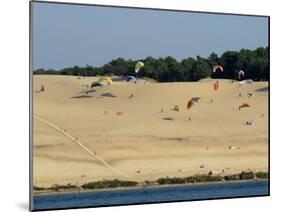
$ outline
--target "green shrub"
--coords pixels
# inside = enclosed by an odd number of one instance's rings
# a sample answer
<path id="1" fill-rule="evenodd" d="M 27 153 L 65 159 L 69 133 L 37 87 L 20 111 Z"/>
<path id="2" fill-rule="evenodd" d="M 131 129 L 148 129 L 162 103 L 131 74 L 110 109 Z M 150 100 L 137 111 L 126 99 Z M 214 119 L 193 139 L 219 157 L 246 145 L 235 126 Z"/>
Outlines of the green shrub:
<path id="1" fill-rule="evenodd" d="M 234 174 L 232 175 L 228 175 L 224 177 L 224 180 L 228 180 L 226 181 L 231 180 L 240 180 L 240 175 L 238 174 Z"/>
<path id="2" fill-rule="evenodd" d="M 242 172 L 239 174 L 240 180 L 243 180 L 254 179 L 254 173 L 252 171 L 246 172 L 242 171 L 244 172 Z"/>
<path id="3" fill-rule="evenodd" d="M 172 178 L 166 177 L 164 178 L 159 178 L 156 182 L 161 185 L 166 184 L 181 184 L 186 183 L 185 178 L 180 178 L 176 177 Z"/>
<path id="4" fill-rule="evenodd" d="M 125 187 L 136 186 L 138 183 L 134 181 L 121 181 L 117 179 L 113 180 L 105 180 L 93 182 L 86 183 L 82 185 L 82 188 L 85 189 L 97 189 L 108 188 Z"/>
<path id="5" fill-rule="evenodd" d="M 189 177 L 186 178 L 186 181 L 191 183 L 202 182 L 209 182 L 222 181 L 223 179 L 223 177 L 218 175 L 219 176 L 213 176 L 207 175 L 203 174 L 205 175 L 197 175 Z"/>
<path id="6" fill-rule="evenodd" d="M 75 185 L 73 185 L 69 183 L 66 185 L 60 185 L 56 184 L 52 186 L 49 188 L 47 189 L 57 191 L 63 189 L 61 190 L 71 189 L 75 189 L 78 187 Z"/>
<path id="7" fill-rule="evenodd" d="M 257 178 L 263 179 L 267 179 L 269 176 L 268 177 L 268 172 L 259 172 L 255 173 Z"/>
<path id="8" fill-rule="evenodd" d="M 184 178 L 180 178 L 176 177 L 172 178 L 167 177 L 165 178 L 159 178 L 156 182 L 161 185 L 166 184 L 181 184 L 188 183 L 205 182 L 209 182 L 222 181 L 223 179 L 223 177 L 219 176 L 200 175 L 194 175 L 196 176 L 192 176 Z"/>
<path id="9" fill-rule="evenodd" d="M 47 189 L 43 187 L 33 186 L 33 190 L 38 191 L 46 190 Z"/>

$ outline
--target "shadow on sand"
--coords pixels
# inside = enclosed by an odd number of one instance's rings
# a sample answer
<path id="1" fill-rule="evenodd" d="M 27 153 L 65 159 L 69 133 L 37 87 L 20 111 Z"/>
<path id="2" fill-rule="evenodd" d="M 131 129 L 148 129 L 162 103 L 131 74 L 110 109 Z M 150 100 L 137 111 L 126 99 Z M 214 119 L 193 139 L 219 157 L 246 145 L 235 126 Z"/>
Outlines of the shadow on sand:
<path id="1" fill-rule="evenodd" d="M 161 119 L 169 121 L 171 121 L 175 120 L 171 117 L 164 117 Z"/>
<path id="2" fill-rule="evenodd" d="M 75 99 L 79 99 L 90 98 L 94 96 L 86 95 L 81 95 L 77 96 L 74 96 L 69 98 Z"/>
<path id="3" fill-rule="evenodd" d="M 108 92 L 106 93 L 101 94 L 102 97 L 116 97 L 116 96 Z"/>
<path id="4" fill-rule="evenodd" d="M 189 142 L 190 140 L 190 138 L 188 137 L 183 138 L 185 137 L 166 137 L 164 138 L 160 138 L 160 140 L 171 141 L 185 142 Z"/>
<path id="5" fill-rule="evenodd" d="M 268 92 L 268 87 L 265 87 L 257 89 L 254 91 L 259 92 Z"/>

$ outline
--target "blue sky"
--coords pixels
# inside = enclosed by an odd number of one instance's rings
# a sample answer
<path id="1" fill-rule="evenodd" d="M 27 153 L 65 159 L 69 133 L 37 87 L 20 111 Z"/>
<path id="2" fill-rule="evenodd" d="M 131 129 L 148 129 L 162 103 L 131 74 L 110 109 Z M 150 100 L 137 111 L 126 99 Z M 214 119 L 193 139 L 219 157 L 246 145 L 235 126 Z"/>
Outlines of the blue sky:
<path id="1" fill-rule="evenodd" d="M 90 6 L 58 4 L 40 3 L 33 3 L 33 68 L 50 68 L 59 69 L 76 65 L 81 66 L 91 65 L 96 66 L 101 66 L 115 58 L 122 57 L 128 59 L 140 59 L 148 56 L 159 57 L 173 56 L 178 60 L 189 57 L 196 57 L 196 55 L 207 57 L 213 52 L 220 54 L 227 50 L 239 50 L 243 48 L 253 49 L 267 46 L 268 40 L 268 20 L 264 17 L 241 16 L 164 11 L 133 9 Z"/>

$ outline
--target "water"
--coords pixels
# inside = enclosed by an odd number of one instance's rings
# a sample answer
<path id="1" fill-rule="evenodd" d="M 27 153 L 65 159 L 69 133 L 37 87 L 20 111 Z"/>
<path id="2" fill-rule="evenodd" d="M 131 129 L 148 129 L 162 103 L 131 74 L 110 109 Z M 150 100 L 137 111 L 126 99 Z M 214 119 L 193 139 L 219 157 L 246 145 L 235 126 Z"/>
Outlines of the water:
<path id="1" fill-rule="evenodd" d="M 34 210 L 47 209 L 72 208 L 83 207 L 91 207 L 115 205 L 137 204 L 144 203 L 152 203 L 163 202 L 195 200 L 236 197 L 268 195 L 268 181 L 245 182 L 211 184 L 192 185 L 190 186 L 180 186 L 153 188 L 140 189 L 107 191 L 80 193 L 45 195 L 34 196 Z"/>

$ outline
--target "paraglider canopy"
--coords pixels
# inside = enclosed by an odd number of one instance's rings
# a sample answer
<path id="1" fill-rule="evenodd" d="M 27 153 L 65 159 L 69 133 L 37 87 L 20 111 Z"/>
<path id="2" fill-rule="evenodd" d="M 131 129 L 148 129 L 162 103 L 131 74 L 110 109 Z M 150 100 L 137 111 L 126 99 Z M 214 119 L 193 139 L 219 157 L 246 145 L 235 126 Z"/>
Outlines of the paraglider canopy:
<path id="1" fill-rule="evenodd" d="M 245 74 L 243 70 L 240 70 L 238 73 L 238 78 L 240 81 L 243 77 L 244 79 Z"/>
<path id="2" fill-rule="evenodd" d="M 219 71 L 223 72 L 223 67 L 220 65 L 215 65 L 213 68 L 213 72 L 215 72 L 219 70 Z"/>
<path id="3" fill-rule="evenodd" d="M 99 82 L 95 81 L 91 84 L 91 88 L 94 87 L 101 86 L 103 85 Z"/>
<path id="4" fill-rule="evenodd" d="M 128 82 L 132 80 L 136 83 L 137 83 L 137 79 L 133 76 L 128 76 L 126 81 Z"/>
<path id="5" fill-rule="evenodd" d="M 99 78 L 98 82 L 101 83 L 101 82 L 106 81 L 108 85 L 111 85 L 113 83 L 111 79 L 108 77 L 102 77 L 100 78 Z"/>
<path id="6" fill-rule="evenodd" d="M 135 69 L 135 73 L 138 73 L 140 69 L 144 66 L 144 63 L 140 61 L 139 60 L 136 64 Z"/>

